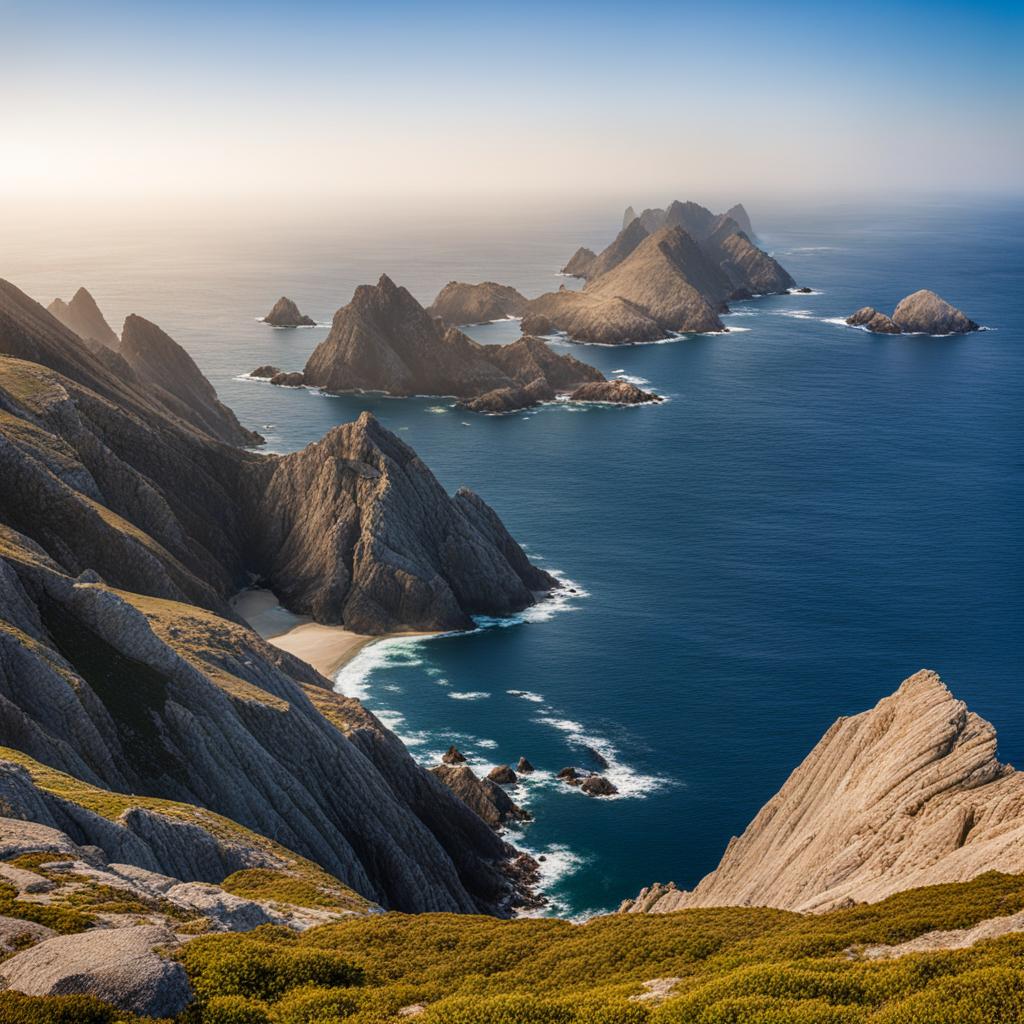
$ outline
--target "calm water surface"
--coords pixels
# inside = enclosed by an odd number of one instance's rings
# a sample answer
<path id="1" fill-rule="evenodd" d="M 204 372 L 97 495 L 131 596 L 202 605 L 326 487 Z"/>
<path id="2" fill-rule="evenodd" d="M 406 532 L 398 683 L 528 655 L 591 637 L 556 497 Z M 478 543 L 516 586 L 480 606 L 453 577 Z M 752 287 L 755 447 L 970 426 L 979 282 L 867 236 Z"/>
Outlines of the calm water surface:
<path id="1" fill-rule="evenodd" d="M 481 767 L 526 755 L 540 770 L 520 794 L 536 817 L 518 840 L 546 856 L 556 910 L 575 914 L 611 907 L 654 879 L 696 883 L 835 718 L 867 708 L 922 666 L 936 669 L 972 708 L 997 724 L 1002 758 L 1024 763 L 1020 523 L 1023 504 L 1021 396 L 1024 379 L 1024 207 L 950 202 L 910 207 L 750 208 L 763 242 L 814 293 L 736 303 L 731 334 L 624 348 L 561 347 L 601 368 L 648 381 L 671 400 L 658 408 L 573 410 L 564 407 L 501 418 L 466 416 L 443 401 L 324 396 L 237 379 L 260 362 L 298 369 L 328 327 L 283 332 L 255 322 L 283 292 L 324 324 L 356 287 L 385 271 L 427 303 L 447 280 L 498 280 L 534 295 L 562 283 L 553 273 L 580 243 L 599 249 L 615 232 L 618 208 L 434 224 L 429 218 L 370 229 L 338 220 L 266 230 L 188 222 L 157 232 L 135 227 L 9 231 L 1 243 L 2 274 L 45 302 L 87 283 L 115 326 L 130 311 L 153 319 L 186 346 L 242 420 L 267 434 L 269 451 L 292 451 L 368 408 L 414 447 L 450 490 L 466 483 L 493 504 L 536 561 L 565 575 L 579 591 L 566 602 L 470 636 L 378 644 L 344 671 L 340 685 L 363 698 L 428 763 L 453 740 Z M 932 287 L 993 330 L 962 338 L 876 337 L 827 322 L 867 303 L 886 310 L 918 287 Z M 554 782 L 551 774 L 567 764 L 590 764 L 589 746 L 608 760 L 622 797 L 595 801 Z M 514 323 L 473 329 L 481 341 L 513 340 Z"/>

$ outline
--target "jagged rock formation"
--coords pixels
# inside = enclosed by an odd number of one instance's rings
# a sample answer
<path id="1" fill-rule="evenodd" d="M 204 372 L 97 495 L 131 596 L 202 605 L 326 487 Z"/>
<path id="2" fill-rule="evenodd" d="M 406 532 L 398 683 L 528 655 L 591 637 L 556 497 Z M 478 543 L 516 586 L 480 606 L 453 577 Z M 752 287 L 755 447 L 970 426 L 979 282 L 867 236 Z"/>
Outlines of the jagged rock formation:
<path id="1" fill-rule="evenodd" d="M 300 387 L 304 386 L 306 382 L 304 373 L 292 371 L 280 371 L 272 375 L 269 382 L 273 385 L 277 386 L 294 387 Z"/>
<path id="2" fill-rule="evenodd" d="M 635 219 L 637 219 L 637 214 L 632 206 L 628 206 L 624 212 L 622 222 L 622 228 L 626 227 Z"/>
<path id="3" fill-rule="evenodd" d="M 263 322 L 279 327 L 315 326 L 316 322 L 311 318 L 301 313 L 295 302 L 288 298 L 282 296 L 277 301 L 269 313 L 263 318 Z"/>
<path id="4" fill-rule="evenodd" d="M 265 440 L 260 434 L 242 427 L 233 411 L 219 401 L 215 390 L 186 351 L 155 324 L 132 313 L 126 318 L 123 328 L 119 354 L 142 381 L 162 389 L 164 402 L 187 420 L 199 426 L 217 439 L 229 444 L 258 444 Z"/>
<path id="5" fill-rule="evenodd" d="M 698 204 L 676 202 L 666 210 L 648 210 L 629 221 L 611 244 L 597 256 L 575 257 L 564 270 L 588 280 L 583 292 L 557 291 L 530 301 L 523 323 L 543 334 L 534 318 L 542 318 L 545 326 L 564 331 L 576 340 L 608 344 L 655 340 L 677 333 L 725 330 L 718 317 L 729 300 L 771 293 L 785 293 L 795 282 L 773 258 L 752 243 L 749 236 L 730 214 L 716 215 Z M 749 217 L 741 206 L 732 210 L 749 228 Z"/>
<path id="6" fill-rule="evenodd" d="M 934 335 L 943 335 L 974 332 L 980 329 L 978 324 L 971 320 L 961 311 L 931 291 L 922 289 L 907 296 L 899 302 L 891 318 L 871 307 L 863 307 L 846 319 L 846 323 L 852 326 L 862 326 L 869 331 L 876 333 L 898 334 L 903 333 L 920 333 Z"/>
<path id="7" fill-rule="evenodd" d="M 750 239 L 754 239 L 756 236 L 748 213 L 742 203 L 738 203 L 729 209 L 723 216 L 734 221 L 740 230 Z"/>
<path id="8" fill-rule="evenodd" d="M 270 379 L 282 372 L 281 368 L 268 364 L 264 364 L 250 371 L 250 377 L 265 379 Z"/>
<path id="9" fill-rule="evenodd" d="M 512 820 L 529 820 L 530 815 L 515 804 L 501 786 L 489 778 L 480 779 L 467 764 L 442 764 L 430 769 L 453 793 L 494 829 Z"/>
<path id="10" fill-rule="evenodd" d="M 904 681 L 896 692 L 862 714 L 838 720 L 740 836 L 731 840 L 718 867 L 689 892 L 662 885 L 653 886 L 622 906 L 625 911 L 662 913 L 689 907 L 765 905 L 800 911 L 821 911 L 855 902 L 874 902 L 898 891 L 945 882 L 966 881 L 988 870 L 1024 873 L 1024 775 L 996 760 L 996 730 L 954 698 L 935 672 L 921 671 Z"/>
<path id="11" fill-rule="evenodd" d="M 581 386 L 570 396 L 573 401 L 632 405 L 637 404 L 654 403 L 663 401 L 662 397 L 651 392 L 646 392 L 631 382 L 620 379 L 609 381 L 589 383 Z"/>
<path id="12" fill-rule="evenodd" d="M 514 288 L 488 281 L 475 285 L 451 281 L 441 291 L 427 310 L 428 315 L 440 318 L 448 324 L 457 325 L 483 323 L 506 318 L 521 316 L 528 300 Z"/>
<path id="13" fill-rule="evenodd" d="M 48 311 L 73 332 L 86 342 L 116 350 L 120 340 L 107 322 L 91 294 L 82 286 L 68 303 L 57 297 L 49 304 Z"/>
<path id="14" fill-rule="evenodd" d="M 560 271 L 561 274 L 577 277 L 586 278 L 589 270 L 596 258 L 596 254 L 588 248 L 580 247 Z"/>
<path id="15" fill-rule="evenodd" d="M 10 285 L 0 282 L 0 553 L 0 741 L 13 748 L 0 755 L 3 806 L 122 862 L 189 882 L 219 883 L 228 872 L 252 866 L 214 842 L 222 828 L 278 838 L 271 857 L 316 863 L 336 880 L 380 905 L 410 910 L 502 911 L 517 895 L 504 867 L 514 853 L 442 785 L 413 762 L 397 739 L 357 705 L 333 694 L 323 677 L 236 623 L 226 599 L 251 572 L 275 583 L 296 609 L 365 630 L 466 626 L 475 611 L 501 614 L 530 603 L 553 580 L 532 565 L 489 507 L 468 490 L 450 498 L 414 453 L 367 415 L 291 457 L 264 456 L 221 444 L 179 417 L 152 386 L 117 373 L 39 306 Z M 203 815 L 218 825 L 204 838 Z"/>
<path id="16" fill-rule="evenodd" d="M 482 345 L 430 315 L 406 289 L 397 286 L 384 274 L 376 286 L 357 287 L 351 302 L 336 313 L 329 337 L 311 354 L 304 371 L 304 383 L 334 391 L 369 390 L 398 395 L 454 395 L 475 411 L 506 412 L 553 399 L 559 393 L 568 394 L 582 383 L 604 380 L 599 371 L 569 356 L 558 355 L 537 337 L 525 337 L 510 345 Z M 432 309 L 441 303 L 443 292 Z"/>

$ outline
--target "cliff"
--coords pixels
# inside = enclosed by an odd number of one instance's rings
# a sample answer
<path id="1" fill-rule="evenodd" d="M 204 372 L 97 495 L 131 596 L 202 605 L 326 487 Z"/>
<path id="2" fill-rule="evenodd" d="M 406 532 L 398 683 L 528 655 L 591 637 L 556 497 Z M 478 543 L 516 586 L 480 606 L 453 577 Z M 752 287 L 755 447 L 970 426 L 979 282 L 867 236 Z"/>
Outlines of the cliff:
<path id="1" fill-rule="evenodd" d="M 516 289 L 493 282 L 485 282 L 474 285 L 453 281 L 445 286 L 427 309 L 429 315 L 440 318 L 449 324 L 456 325 L 483 323 L 505 318 L 522 316 L 527 300 Z"/>
<path id="2" fill-rule="evenodd" d="M 107 322 L 91 294 L 82 286 L 68 303 L 56 297 L 51 303 L 47 310 L 84 341 L 116 350 L 120 342 L 117 336 Z"/>
<path id="3" fill-rule="evenodd" d="M 622 229 L 610 245 L 594 258 L 593 262 L 587 267 L 586 272 L 579 275 L 588 279 L 596 278 L 622 263 L 648 236 L 648 232 L 638 219 L 634 219 Z"/>
<path id="4" fill-rule="evenodd" d="M 304 370 L 304 383 L 335 391 L 370 390 L 396 395 L 449 395 L 462 399 L 468 408 L 484 411 L 509 411 L 554 398 L 557 393 L 569 393 L 583 383 L 604 379 L 599 371 L 571 357 L 558 355 L 539 339 L 527 337 L 507 346 L 481 345 L 426 311 L 406 289 L 397 286 L 384 274 L 376 286 L 357 287 L 351 302 L 336 313 L 330 334 L 311 355 Z M 478 298 L 519 296 L 514 290 L 500 291 L 501 285 L 465 286 L 447 285 L 430 310 L 446 310 L 448 316 L 466 315 L 467 288 Z"/>
<path id="5" fill-rule="evenodd" d="M 588 248 L 584 247 L 579 247 L 574 254 L 561 270 L 560 273 L 571 276 L 585 278 L 591 265 L 596 258 L 596 254 Z"/>
<path id="6" fill-rule="evenodd" d="M 213 882 L 242 865 L 201 853 L 210 843 L 192 832 L 166 833 L 163 800 L 218 814 L 254 835 L 274 837 L 290 857 L 308 861 L 367 900 L 397 909 L 505 912 L 523 889 L 507 867 L 515 853 L 441 783 L 417 766 L 394 736 L 302 662 L 267 644 L 234 619 L 225 597 L 253 572 L 281 586 L 300 609 L 368 631 L 400 625 L 431 630 L 469 624 L 472 611 L 500 615 L 524 606 L 554 581 L 531 565 L 491 508 L 469 491 L 449 497 L 414 453 L 367 415 L 293 456 L 271 458 L 221 444 L 180 420 L 153 388 L 117 375 L 38 305 L 4 282 L 0 292 L 0 408 L 0 707 L 0 741 L 10 747 L 0 758 L 26 768 L 34 784 L 76 806 L 33 797 L 30 786 L 3 792 L 6 805 L 116 859 L 183 880 Z"/>
<path id="7" fill-rule="evenodd" d="M 987 871 L 1024 872 L 1024 775 L 996 760 L 996 730 L 955 698 L 934 672 L 922 671 L 904 681 L 898 690 L 867 712 L 838 720 L 740 836 L 731 840 L 718 867 L 689 892 L 658 884 L 622 906 L 629 912 L 664 913 L 689 907 L 764 906 L 815 912 L 856 902 L 873 902 L 905 889 L 969 880 Z"/>
<path id="8" fill-rule="evenodd" d="M 123 328 L 119 354 L 141 380 L 162 390 L 165 403 L 179 412 L 182 418 L 199 426 L 215 438 L 228 444 L 250 445 L 262 443 L 264 438 L 256 432 L 242 427 L 233 411 L 220 402 L 215 390 L 186 351 L 155 324 L 132 313 L 127 317 Z"/>
<path id="9" fill-rule="evenodd" d="M 263 318 L 263 322 L 280 327 L 316 326 L 316 322 L 311 318 L 301 313 L 295 302 L 289 298 L 281 296 L 268 314 Z"/>

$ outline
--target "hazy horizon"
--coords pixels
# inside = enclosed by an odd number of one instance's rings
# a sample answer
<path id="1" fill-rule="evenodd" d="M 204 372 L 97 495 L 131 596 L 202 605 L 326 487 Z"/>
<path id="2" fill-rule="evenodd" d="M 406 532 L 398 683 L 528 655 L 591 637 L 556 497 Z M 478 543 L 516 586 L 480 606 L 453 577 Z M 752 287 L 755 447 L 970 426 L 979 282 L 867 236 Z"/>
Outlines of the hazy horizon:
<path id="1" fill-rule="evenodd" d="M 644 0 L 625 9 L 601 2 L 489 7 L 449 2 L 428 11 L 401 2 L 375 7 L 302 0 L 290 5 L 102 2 L 91 5 L 0 0 L 12 46 L 0 71 L 5 102 L 5 160 L 0 163 L 0 203 L 202 204 L 212 203 L 297 205 L 553 199 L 660 205 L 677 195 L 720 206 L 775 197 L 899 194 L 1020 194 L 1024 157 L 1020 125 L 1022 8 L 1008 3 L 864 5 L 849 11 L 797 4 L 783 14 L 744 2 L 705 7 Z"/>

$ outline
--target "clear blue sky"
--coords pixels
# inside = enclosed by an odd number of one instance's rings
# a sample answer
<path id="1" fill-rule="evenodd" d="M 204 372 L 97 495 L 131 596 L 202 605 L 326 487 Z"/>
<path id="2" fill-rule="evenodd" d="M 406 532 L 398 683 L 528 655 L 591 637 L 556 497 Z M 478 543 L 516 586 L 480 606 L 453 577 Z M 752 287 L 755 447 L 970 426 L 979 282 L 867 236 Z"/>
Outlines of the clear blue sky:
<path id="1" fill-rule="evenodd" d="M 547 193 L 652 194 L 686 185 L 743 192 L 1019 191 L 1024 173 L 1022 130 L 1024 3 L 708 4 L 642 2 L 516 3 L 238 3 L 0 0 L 5 42 L 0 82 L 8 158 L 0 162 L 0 195 L 276 195 L 288 190 L 310 195 Z"/>

